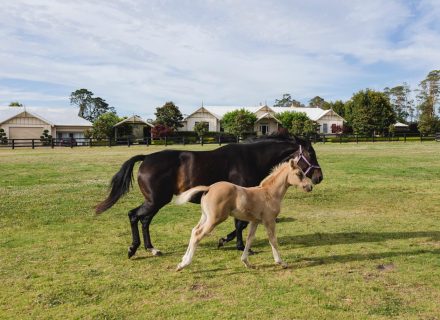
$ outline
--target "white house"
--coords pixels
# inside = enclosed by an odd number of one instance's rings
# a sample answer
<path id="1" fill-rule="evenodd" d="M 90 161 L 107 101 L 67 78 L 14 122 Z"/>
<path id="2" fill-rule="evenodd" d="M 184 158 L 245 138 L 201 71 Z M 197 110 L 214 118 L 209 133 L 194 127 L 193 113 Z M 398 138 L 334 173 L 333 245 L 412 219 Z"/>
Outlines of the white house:
<path id="1" fill-rule="evenodd" d="M 201 107 L 185 118 L 182 124 L 185 125 L 179 130 L 184 131 L 193 131 L 196 123 L 201 122 L 206 122 L 209 126 L 209 131 L 218 132 L 220 131 L 220 121 L 225 113 L 239 109 L 245 109 L 256 114 L 257 120 L 254 125 L 254 131 L 260 135 L 269 134 L 277 131 L 281 122 L 276 118 L 276 114 L 286 111 L 299 112 L 305 113 L 311 120 L 316 121 L 319 125 L 319 132 L 325 134 L 332 134 L 332 125 L 343 126 L 344 119 L 331 109 L 327 110 L 324 110 L 320 108 L 298 107 L 270 107 L 266 105 L 265 106 L 251 107 L 223 106 L 205 106 Z"/>
<path id="2" fill-rule="evenodd" d="M 78 110 L 74 108 L 65 109 L 55 108 L 18 107 L 17 107 L 0 107 L 0 128 L 4 129 L 8 139 L 39 139 L 44 130 L 48 130 L 48 134 L 56 138 L 67 138 L 71 137 L 76 139 L 80 138 L 84 138 L 84 130 L 92 128 L 92 123 L 78 116 Z"/>

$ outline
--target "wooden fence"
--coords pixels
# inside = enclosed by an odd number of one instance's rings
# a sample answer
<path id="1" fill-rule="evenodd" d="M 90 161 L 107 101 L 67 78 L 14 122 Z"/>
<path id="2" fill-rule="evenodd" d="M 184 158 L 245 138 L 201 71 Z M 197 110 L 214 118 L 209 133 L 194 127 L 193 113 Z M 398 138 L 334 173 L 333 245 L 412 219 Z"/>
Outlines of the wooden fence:
<path id="1" fill-rule="evenodd" d="M 217 137 L 204 138 L 184 137 L 166 137 L 157 139 L 147 138 L 142 140 L 126 139 L 104 139 L 98 140 L 90 138 L 73 139 L 75 138 L 49 139 L 44 140 L 38 139 L 5 139 L 0 142 L 0 148 L 8 148 L 12 149 L 21 148 L 44 148 L 67 147 L 71 148 L 78 147 L 90 147 L 107 146 L 105 147 L 142 145 L 146 146 L 155 145 L 178 145 L 197 144 L 201 145 L 208 144 L 216 144 L 221 145 L 227 143 L 232 143 L 241 142 L 241 139 L 220 135 Z M 369 142 L 373 143 L 378 142 L 402 142 L 404 143 L 412 141 L 422 142 L 427 141 L 436 141 L 440 142 L 440 133 L 436 133 L 435 135 L 405 134 L 385 136 L 345 135 L 316 135 L 307 138 L 314 143 L 356 143 Z"/>

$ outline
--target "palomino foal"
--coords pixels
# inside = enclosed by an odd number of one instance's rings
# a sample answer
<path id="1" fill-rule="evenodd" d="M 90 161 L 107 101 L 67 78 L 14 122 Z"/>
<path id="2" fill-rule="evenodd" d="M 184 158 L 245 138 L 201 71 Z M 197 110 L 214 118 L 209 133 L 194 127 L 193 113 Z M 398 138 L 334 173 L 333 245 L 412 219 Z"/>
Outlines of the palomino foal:
<path id="1" fill-rule="evenodd" d="M 201 200 L 202 215 L 198 224 L 193 228 L 188 248 L 180 263 L 177 267 L 178 272 L 191 263 L 196 247 L 203 237 L 212 231 L 216 225 L 226 220 L 230 215 L 240 220 L 249 221 L 249 232 L 244 250 L 241 259 L 247 268 L 252 267 L 248 260 L 249 250 L 259 223 L 263 223 L 266 229 L 273 254 L 275 262 L 286 268 L 287 264 L 283 262 L 278 251 L 278 246 L 275 231 L 275 220 L 280 211 L 280 204 L 289 186 L 297 186 L 309 193 L 312 189 L 312 182 L 297 165 L 295 161 L 293 159 L 281 164 L 273 169 L 271 174 L 264 179 L 258 187 L 245 188 L 225 181 L 215 183 L 210 186 L 197 186 L 183 193 L 176 198 L 176 203 L 181 204 L 190 201 L 193 196 L 200 192 L 205 192 Z"/>

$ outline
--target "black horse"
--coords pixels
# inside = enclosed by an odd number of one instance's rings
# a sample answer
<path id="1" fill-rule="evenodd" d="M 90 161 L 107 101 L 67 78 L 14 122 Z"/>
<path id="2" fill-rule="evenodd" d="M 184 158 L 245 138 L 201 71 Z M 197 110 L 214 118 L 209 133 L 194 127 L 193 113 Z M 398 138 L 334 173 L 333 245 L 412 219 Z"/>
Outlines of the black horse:
<path id="1" fill-rule="evenodd" d="M 140 245 L 140 237 L 137 223 L 141 221 L 145 248 L 155 255 L 159 255 L 160 251 L 154 248 L 150 239 L 149 226 L 156 213 L 164 206 L 171 201 L 173 196 L 199 185 L 210 185 L 219 181 L 228 181 L 246 187 L 256 186 L 268 175 L 272 167 L 291 158 L 296 157 L 299 165 L 314 184 L 319 184 L 324 177 L 317 161 L 315 152 L 310 142 L 296 137 L 290 137 L 279 135 L 274 135 L 239 144 L 230 144 L 211 151 L 188 151 L 166 150 L 146 155 L 137 155 L 126 161 L 112 179 L 110 193 L 106 199 L 96 206 L 96 213 L 101 213 L 113 206 L 124 194 L 128 192 L 132 183 L 132 175 L 134 164 L 139 161 L 143 161 L 139 168 L 138 175 L 138 184 L 145 198 L 144 203 L 138 207 L 130 210 L 128 214 L 132 232 L 132 244 L 129 248 L 128 253 L 129 258 L 133 256 Z M 236 220 L 236 229 L 225 238 L 220 239 L 219 246 L 237 236 L 237 249 L 244 250 L 242 235 L 243 229 L 247 226 L 247 222 Z M 190 202 L 199 203 L 199 198 Z"/>

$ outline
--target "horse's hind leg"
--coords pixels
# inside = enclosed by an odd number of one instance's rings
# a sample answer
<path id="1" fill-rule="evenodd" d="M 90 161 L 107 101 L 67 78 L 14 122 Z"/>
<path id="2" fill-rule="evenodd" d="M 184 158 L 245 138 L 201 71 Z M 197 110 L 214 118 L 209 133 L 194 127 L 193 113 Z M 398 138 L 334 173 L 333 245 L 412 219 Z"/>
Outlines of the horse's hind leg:
<path id="1" fill-rule="evenodd" d="M 247 226 L 249 222 L 235 219 L 236 233 L 237 239 L 236 246 L 237 250 L 243 251 L 245 247 L 243 241 L 243 231 Z"/>
<path id="2" fill-rule="evenodd" d="M 144 246 L 146 250 L 150 251 L 153 255 L 158 256 L 162 254 L 161 251 L 155 248 L 154 247 L 151 241 L 151 239 L 149 229 L 150 224 L 152 220 L 160 208 L 158 208 L 152 204 L 147 202 L 145 204 L 145 209 L 144 209 L 140 218 L 142 226 L 142 230 L 144 242 Z"/>
<path id="3" fill-rule="evenodd" d="M 137 214 L 138 210 L 142 207 L 140 206 L 136 208 L 129 211 L 128 215 L 130 223 L 132 234 L 132 243 L 130 247 L 128 249 L 128 258 L 130 258 L 135 254 L 137 250 L 140 245 L 140 238 L 138 226 L 139 217 Z"/>

